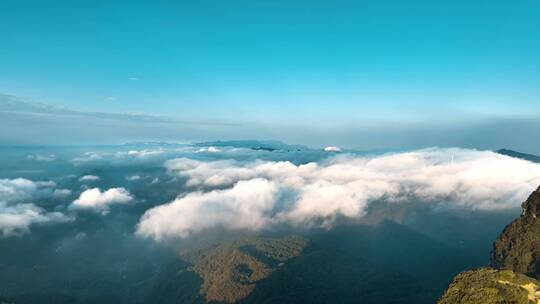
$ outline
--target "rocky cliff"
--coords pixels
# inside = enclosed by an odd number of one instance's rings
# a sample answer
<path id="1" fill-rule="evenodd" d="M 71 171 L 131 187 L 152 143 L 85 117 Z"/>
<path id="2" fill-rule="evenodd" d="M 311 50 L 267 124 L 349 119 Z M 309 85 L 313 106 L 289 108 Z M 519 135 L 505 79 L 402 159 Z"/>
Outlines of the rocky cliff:
<path id="1" fill-rule="evenodd" d="M 484 268 L 463 272 L 456 276 L 444 294 L 439 300 L 438 304 L 487 304 L 504 303 L 527 304 L 532 303 L 536 304 L 540 303 L 540 283 L 536 279 L 540 278 L 540 187 L 528 197 L 522 205 L 522 215 L 506 226 L 494 243 L 491 255 L 491 268 Z"/>
<path id="2" fill-rule="evenodd" d="M 503 269 L 509 269 L 536 278 L 540 278 L 540 187 L 529 196 L 529 197 L 522 205 L 523 211 L 521 216 L 508 225 L 494 243 L 493 250 L 491 254 L 491 262 L 493 267 Z"/>

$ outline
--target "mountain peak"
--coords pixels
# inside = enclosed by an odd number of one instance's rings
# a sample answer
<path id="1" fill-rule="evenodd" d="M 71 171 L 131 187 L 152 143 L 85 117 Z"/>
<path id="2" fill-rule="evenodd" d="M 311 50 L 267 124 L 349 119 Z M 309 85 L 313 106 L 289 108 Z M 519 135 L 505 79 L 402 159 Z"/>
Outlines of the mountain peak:
<path id="1" fill-rule="evenodd" d="M 522 216 L 527 217 L 529 216 L 535 218 L 540 217 L 540 187 L 535 190 L 535 191 L 531 193 L 527 200 L 522 204 L 523 211 Z"/>

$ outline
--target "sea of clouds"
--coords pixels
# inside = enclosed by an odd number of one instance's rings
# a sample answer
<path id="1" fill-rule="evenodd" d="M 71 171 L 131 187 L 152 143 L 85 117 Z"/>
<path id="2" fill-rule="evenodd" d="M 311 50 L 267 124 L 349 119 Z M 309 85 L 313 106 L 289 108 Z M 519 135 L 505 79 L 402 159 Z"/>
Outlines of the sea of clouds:
<path id="1" fill-rule="evenodd" d="M 401 204 L 406 204 L 413 198 L 436 207 L 491 211 L 518 207 L 531 191 L 540 185 L 540 165 L 488 151 L 452 148 L 446 149 L 433 148 L 408 152 L 392 153 L 368 157 L 351 154 L 343 154 L 326 158 L 318 162 L 296 164 L 286 161 L 266 161 L 260 160 L 245 162 L 230 159 L 210 161 L 204 161 L 183 157 L 166 161 L 165 166 L 169 173 L 187 178 L 186 185 L 194 190 L 168 203 L 148 210 L 142 217 L 137 228 L 137 234 L 159 240 L 182 237 L 214 227 L 255 230 L 282 223 L 307 227 L 318 226 L 331 227 L 338 216 L 357 218 L 364 216 L 370 204 L 379 201 Z"/>
<path id="2" fill-rule="evenodd" d="M 306 228 L 317 227 L 332 228 L 338 218 L 362 219 L 374 204 L 409 204 L 413 202 L 437 209 L 453 209 L 488 212 L 517 209 L 530 193 L 540 185 L 540 164 L 498 154 L 494 152 L 454 148 L 433 148 L 404 152 L 369 154 L 336 150 L 288 150 L 264 151 L 233 147 L 204 147 L 187 145 L 173 148 L 161 147 L 112 151 L 86 151 L 66 161 L 75 172 L 63 172 L 73 180 L 68 183 L 60 177 L 51 176 L 49 180 L 34 181 L 26 178 L 0 179 L 0 236 L 5 237 L 18 236 L 29 232 L 32 226 L 76 221 L 80 212 L 94 212 L 106 216 L 111 212 L 123 212 L 123 206 L 138 206 L 140 219 L 134 228 L 137 236 L 161 241 L 189 237 L 205 230 L 219 228 L 257 231 L 282 225 Z M 97 167 L 102 168 L 102 175 L 122 175 L 112 183 L 100 176 L 86 173 Z M 165 201 L 152 198 L 166 191 L 178 196 L 174 199 Z M 43 200 L 59 203 L 53 208 L 41 205 Z M 146 194 L 144 200 L 136 197 L 141 190 Z"/>

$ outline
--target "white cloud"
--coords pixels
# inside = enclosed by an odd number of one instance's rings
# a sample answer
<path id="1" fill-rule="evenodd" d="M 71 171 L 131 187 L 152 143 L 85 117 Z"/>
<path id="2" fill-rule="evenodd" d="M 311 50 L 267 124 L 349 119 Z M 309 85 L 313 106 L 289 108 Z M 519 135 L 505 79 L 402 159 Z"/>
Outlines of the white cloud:
<path id="1" fill-rule="evenodd" d="M 239 180 L 253 178 L 257 175 L 252 169 L 241 167 L 234 160 L 225 160 L 210 162 L 203 162 L 186 158 L 178 158 L 166 162 L 165 166 L 168 170 L 178 172 L 178 173 L 189 177 L 188 185 L 192 186 L 197 185 L 207 185 L 212 186 L 229 185 Z"/>
<path id="2" fill-rule="evenodd" d="M 238 182 L 232 189 L 210 191 L 205 193 L 201 192 L 194 192 L 179 198 L 168 204 L 156 207 L 149 210 L 143 215 L 137 229 L 137 235 L 151 237 L 158 240 L 167 238 L 186 237 L 191 233 L 201 231 L 210 227 L 223 226 L 233 229 L 257 229 L 263 227 L 270 218 L 267 214 L 272 210 L 279 189 L 275 183 L 262 179 L 254 179 L 252 180 Z"/>
<path id="3" fill-rule="evenodd" d="M 91 182 L 100 180 L 100 177 L 96 175 L 84 175 L 86 176 L 81 176 L 79 179 L 80 182 Z"/>
<path id="4" fill-rule="evenodd" d="M 7 203 L 18 202 L 28 202 L 34 197 L 49 196 L 52 192 L 51 188 L 56 187 L 56 183 L 52 181 L 39 181 L 35 182 L 24 178 L 17 178 L 15 179 L 0 179 L 0 201 L 9 202 Z"/>
<path id="5" fill-rule="evenodd" d="M 39 161 L 54 161 L 56 158 L 56 156 L 52 154 L 50 155 L 39 155 L 29 154 L 28 156 L 27 154 L 27 159 Z"/>
<path id="6" fill-rule="evenodd" d="M 336 146 L 328 146 L 324 148 L 324 151 L 327 152 L 341 152 L 341 148 L 340 148 Z"/>
<path id="7" fill-rule="evenodd" d="M 161 148 L 154 149 L 150 149 L 134 150 L 111 152 L 101 152 L 91 151 L 85 152 L 82 156 L 76 157 L 71 161 L 77 165 L 88 163 L 104 161 L 110 161 L 123 162 L 135 160 L 142 161 L 149 160 L 155 157 L 160 156 L 167 152 L 171 152 L 165 149 Z"/>
<path id="8" fill-rule="evenodd" d="M 95 175 L 85 175 L 81 177 L 80 176 L 79 181 L 95 181 L 100 180 L 100 177 Z"/>
<path id="9" fill-rule="evenodd" d="M 79 198 L 72 203 L 71 208 L 92 209 L 107 210 L 109 205 L 114 204 L 122 204 L 131 202 L 135 198 L 124 188 L 112 188 L 107 190 L 103 192 L 98 188 L 92 188 L 94 189 L 89 189 L 82 192 Z"/>
<path id="10" fill-rule="evenodd" d="M 169 160 L 164 164 L 170 173 L 188 177 L 187 185 L 194 187 L 233 187 L 226 190 L 218 190 L 206 193 L 199 191 L 171 203 L 149 210 L 141 220 L 138 233 L 159 239 L 175 236 L 184 237 L 193 232 L 218 225 L 258 229 L 271 223 L 285 222 L 298 225 L 316 225 L 330 226 L 338 215 L 356 218 L 364 215 L 370 203 L 381 200 L 396 203 L 406 203 L 411 198 L 415 198 L 427 204 L 438 207 L 495 210 L 515 208 L 540 184 L 540 165 L 486 151 L 458 149 L 441 149 L 433 148 L 404 153 L 396 153 L 370 157 L 362 157 L 350 155 L 339 155 L 322 162 L 298 165 L 288 162 L 259 161 L 244 163 L 232 160 L 225 160 L 206 162 L 183 158 Z M 292 199 L 284 201 L 277 195 L 257 196 L 248 200 L 238 200 L 231 198 L 231 194 L 249 186 L 253 192 L 268 190 L 267 183 L 272 185 L 272 192 L 283 191 L 291 194 Z M 252 210 L 253 221 L 246 221 L 236 212 L 237 208 Z M 229 220 L 233 215 L 238 218 L 239 225 Z M 280 210 L 267 214 L 268 208 Z M 180 222 L 173 225 L 176 218 Z"/>
<path id="11" fill-rule="evenodd" d="M 133 176 L 128 176 L 127 175 L 126 180 L 131 181 L 135 181 L 140 179 L 141 177 L 138 175 L 131 175 Z"/>
<path id="12" fill-rule="evenodd" d="M 86 163 L 88 162 L 99 161 L 106 157 L 109 157 L 113 155 L 112 153 L 101 152 L 87 151 L 89 152 L 85 152 L 82 156 L 76 157 L 71 161 L 76 164 Z"/>
<path id="13" fill-rule="evenodd" d="M 9 202 L 18 201 L 22 201 L 27 200 L 31 198 L 32 194 L 36 192 L 38 187 L 35 183 L 30 180 L 22 178 L 17 178 L 15 179 L 0 179 L 0 201 L 5 201 Z"/>
<path id="14" fill-rule="evenodd" d="M 131 150 L 127 152 L 127 155 L 132 157 L 143 158 L 159 155 L 165 152 L 165 150 L 161 149 L 149 150 L 151 149 L 146 149 L 142 150 Z"/>
<path id="15" fill-rule="evenodd" d="M 24 178 L 17 178 L 15 179 L 0 179 L 0 235 L 3 237 L 17 236 L 29 232 L 31 225 L 50 222 L 60 222 L 72 220 L 71 218 L 59 212 L 48 212 L 32 203 L 33 200 L 41 198 L 66 194 L 65 189 L 51 189 L 57 185 L 52 181 L 39 181 L 35 182 Z"/>
<path id="16" fill-rule="evenodd" d="M 39 224 L 57 222 L 66 222 L 73 221 L 73 218 L 65 215 L 59 212 L 47 212 L 33 204 L 21 204 L 9 205 L 5 202 L 0 202 L 0 231 L 2 238 L 21 235 L 30 231 L 30 226 L 34 224 Z"/>
<path id="17" fill-rule="evenodd" d="M 214 153 L 221 152 L 221 150 L 215 147 L 211 146 L 209 147 L 204 147 L 199 149 L 198 152 L 207 152 Z"/>

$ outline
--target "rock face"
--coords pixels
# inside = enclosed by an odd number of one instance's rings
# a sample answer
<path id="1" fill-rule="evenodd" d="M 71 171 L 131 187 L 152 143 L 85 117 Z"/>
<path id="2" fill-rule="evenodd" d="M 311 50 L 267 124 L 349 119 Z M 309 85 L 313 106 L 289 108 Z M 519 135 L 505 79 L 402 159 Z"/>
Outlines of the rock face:
<path id="1" fill-rule="evenodd" d="M 523 211 L 521 216 L 506 226 L 494 243 L 491 255 L 491 265 L 496 269 L 486 268 L 463 272 L 456 276 L 445 293 L 437 303 L 442 304 L 493 304 L 504 303 L 527 304 L 531 303 L 540 304 L 540 282 L 535 279 L 540 278 L 540 188 L 537 188 L 522 205 Z"/>
<path id="2" fill-rule="evenodd" d="M 508 225 L 494 243 L 493 250 L 491 254 L 491 262 L 493 267 L 501 269 L 509 269 L 519 273 L 522 273 L 535 278 L 540 278 L 540 187 L 532 193 L 526 201 L 522 204 L 523 212 L 521 216 Z"/>
<path id="3" fill-rule="evenodd" d="M 485 268 L 463 272 L 456 276 L 446 292 L 437 304 L 454 304 L 458 303 L 465 304 L 490 304 L 494 303 L 535 304 L 540 302 L 540 282 L 524 275 L 515 273 L 510 270 L 500 270 Z"/>

